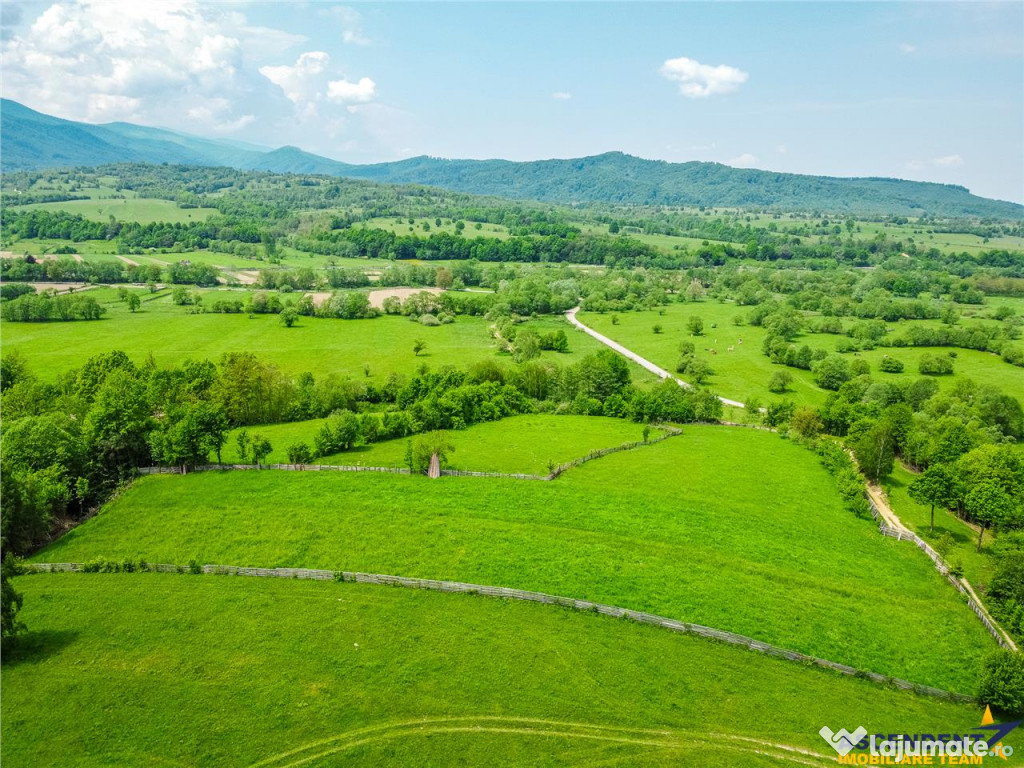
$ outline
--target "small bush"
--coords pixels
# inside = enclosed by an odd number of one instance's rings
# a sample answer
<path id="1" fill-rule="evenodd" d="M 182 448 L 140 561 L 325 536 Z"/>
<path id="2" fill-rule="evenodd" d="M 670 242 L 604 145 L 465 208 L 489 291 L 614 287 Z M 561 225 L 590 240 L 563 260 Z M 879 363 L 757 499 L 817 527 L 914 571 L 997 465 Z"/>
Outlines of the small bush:
<path id="1" fill-rule="evenodd" d="M 288 447 L 287 452 L 289 463 L 301 465 L 310 464 L 313 460 L 313 452 L 309 445 L 305 442 L 300 441 L 292 444 Z"/>
<path id="2" fill-rule="evenodd" d="M 903 362 L 887 355 L 881 359 L 878 366 L 880 371 L 890 373 L 902 373 L 904 370 L 904 366 Z"/>
<path id="3" fill-rule="evenodd" d="M 148 564 L 144 559 L 136 560 L 126 558 L 119 562 L 102 557 L 101 556 L 82 564 L 82 572 L 89 573 L 126 573 L 143 572 L 148 570 Z"/>
<path id="4" fill-rule="evenodd" d="M 774 371 L 768 383 L 768 390 L 776 394 L 783 394 L 788 390 L 793 380 L 792 374 L 784 370 Z"/>
<path id="5" fill-rule="evenodd" d="M 953 360 L 950 355 L 936 354 L 925 354 L 920 358 L 918 367 L 921 374 L 926 375 L 949 375 L 953 373 Z"/>

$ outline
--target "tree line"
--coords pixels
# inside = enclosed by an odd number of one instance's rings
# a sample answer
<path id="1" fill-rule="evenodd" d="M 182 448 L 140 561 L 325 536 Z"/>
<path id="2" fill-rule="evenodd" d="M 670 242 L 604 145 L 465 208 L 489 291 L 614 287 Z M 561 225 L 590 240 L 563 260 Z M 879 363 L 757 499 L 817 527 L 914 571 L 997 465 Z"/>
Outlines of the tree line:
<path id="1" fill-rule="evenodd" d="M 37 379 L 17 355 L 4 355 L 0 369 L 2 428 L 0 535 L 6 550 L 25 553 L 45 541 L 59 521 L 79 518 L 104 500 L 139 467 L 154 464 L 206 464 L 212 457 L 218 461 L 231 428 L 330 417 L 329 428 L 310 449 L 310 456 L 326 455 L 353 445 L 437 430 L 455 429 L 520 413 L 566 413 L 610 416 L 638 421 L 711 421 L 721 417 L 721 405 L 712 393 L 663 384 L 646 391 L 633 387 L 625 360 L 605 349 L 566 367 L 527 358 L 515 365 L 487 359 L 462 370 L 451 367 L 404 376 L 392 373 L 380 381 L 304 373 L 296 378 L 249 352 L 226 353 L 217 363 L 207 360 L 189 361 L 172 368 L 158 368 L 151 359 L 138 364 L 119 351 L 97 356 L 51 383 Z"/>

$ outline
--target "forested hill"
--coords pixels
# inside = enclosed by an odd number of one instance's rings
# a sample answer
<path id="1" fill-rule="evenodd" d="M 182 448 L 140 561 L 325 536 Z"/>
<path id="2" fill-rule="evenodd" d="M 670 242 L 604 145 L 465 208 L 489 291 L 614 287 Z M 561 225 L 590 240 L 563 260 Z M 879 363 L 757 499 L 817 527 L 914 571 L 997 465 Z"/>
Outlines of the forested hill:
<path id="1" fill-rule="evenodd" d="M 420 157 L 391 163 L 352 165 L 288 147 L 273 150 L 219 140 L 209 140 L 164 130 L 121 123 L 94 125 L 50 117 L 8 100 L 0 101 L 0 155 L 3 171 L 55 167 L 94 166 L 116 162 L 178 163 L 280 172 L 315 173 L 388 182 L 425 184 L 461 192 L 562 203 L 604 202 L 611 203 L 770 208 L 831 213 L 973 217 L 1021 220 L 1024 216 L 1024 206 L 972 195 L 964 187 L 879 178 L 835 178 L 739 169 L 715 163 L 671 163 L 643 159 L 616 152 L 586 158 L 516 162 L 501 160 L 454 160 Z"/>
<path id="2" fill-rule="evenodd" d="M 1024 206 L 975 196 L 958 186 L 880 178 L 840 178 L 779 173 L 701 162 L 673 163 L 641 159 L 618 151 L 590 157 L 526 162 L 459 160 L 419 157 L 392 163 L 349 167 L 345 174 L 385 182 L 411 182 L 453 189 L 465 193 L 486 194 L 563 203 L 594 202 L 731 207 L 774 207 L 787 210 L 914 215 L 926 212 L 938 215 L 1024 218 Z"/>

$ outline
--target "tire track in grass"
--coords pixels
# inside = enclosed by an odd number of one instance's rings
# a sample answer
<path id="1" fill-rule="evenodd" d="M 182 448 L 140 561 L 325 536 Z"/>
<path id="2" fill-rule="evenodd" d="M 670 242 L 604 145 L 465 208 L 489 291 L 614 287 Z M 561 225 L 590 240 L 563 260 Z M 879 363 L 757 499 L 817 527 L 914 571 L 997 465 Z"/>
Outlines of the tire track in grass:
<path id="1" fill-rule="evenodd" d="M 312 742 L 253 764 L 250 768 L 297 768 L 348 750 L 386 740 L 437 734 L 499 734 L 572 739 L 631 745 L 665 750 L 709 746 L 743 754 L 755 754 L 788 763 L 813 766 L 829 765 L 828 757 L 808 749 L 739 735 L 634 728 L 534 718 L 490 716 L 459 716 L 395 722 L 362 728 Z"/>

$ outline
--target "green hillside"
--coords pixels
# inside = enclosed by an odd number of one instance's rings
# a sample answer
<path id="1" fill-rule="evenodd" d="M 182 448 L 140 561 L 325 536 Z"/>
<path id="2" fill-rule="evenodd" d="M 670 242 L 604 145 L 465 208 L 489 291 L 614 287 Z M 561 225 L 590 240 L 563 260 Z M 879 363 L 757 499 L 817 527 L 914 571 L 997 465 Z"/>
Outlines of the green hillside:
<path id="1" fill-rule="evenodd" d="M 419 157 L 394 163 L 352 167 L 345 174 L 379 181 L 420 183 L 476 194 L 491 194 L 564 203 L 597 202 L 728 207 L 766 207 L 859 214 L 872 213 L 918 215 L 924 212 L 954 216 L 982 216 L 1020 218 L 1024 209 L 1021 205 L 976 197 L 964 187 L 881 178 L 841 178 L 780 173 L 701 162 L 674 163 L 642 159 L 616 151 L 592 157 L 525 162 L 460 160 Z"/>
<path id="2" fill-rule="evenodd" d="M 63 120 L 39 113 L 6 99 L 1 103 L 3 164 L 4 171 L 67 166 L 93 166 L 117 161 L 166 162 L 294 173 L 315 173 L 397 183 L 416 183 L 470 193 L 562 203 L 596 202 L 653 205 L 769 208 L 851 214 L 932 215 L 1020 219 L 1024 214 L 1024 205 L 978 197 L 959 186 L 880 178 L 839 178 L 769 172 L 701 162 L 673 163 L 643 159 L 617 152 L 582 158 L 528 161 L 442 159 L 423 156 L 391 163 L 352 165 L 311 154 L 290 146 L 266 152 L 163 130 L 125 124 L 93 125 Z"/>

